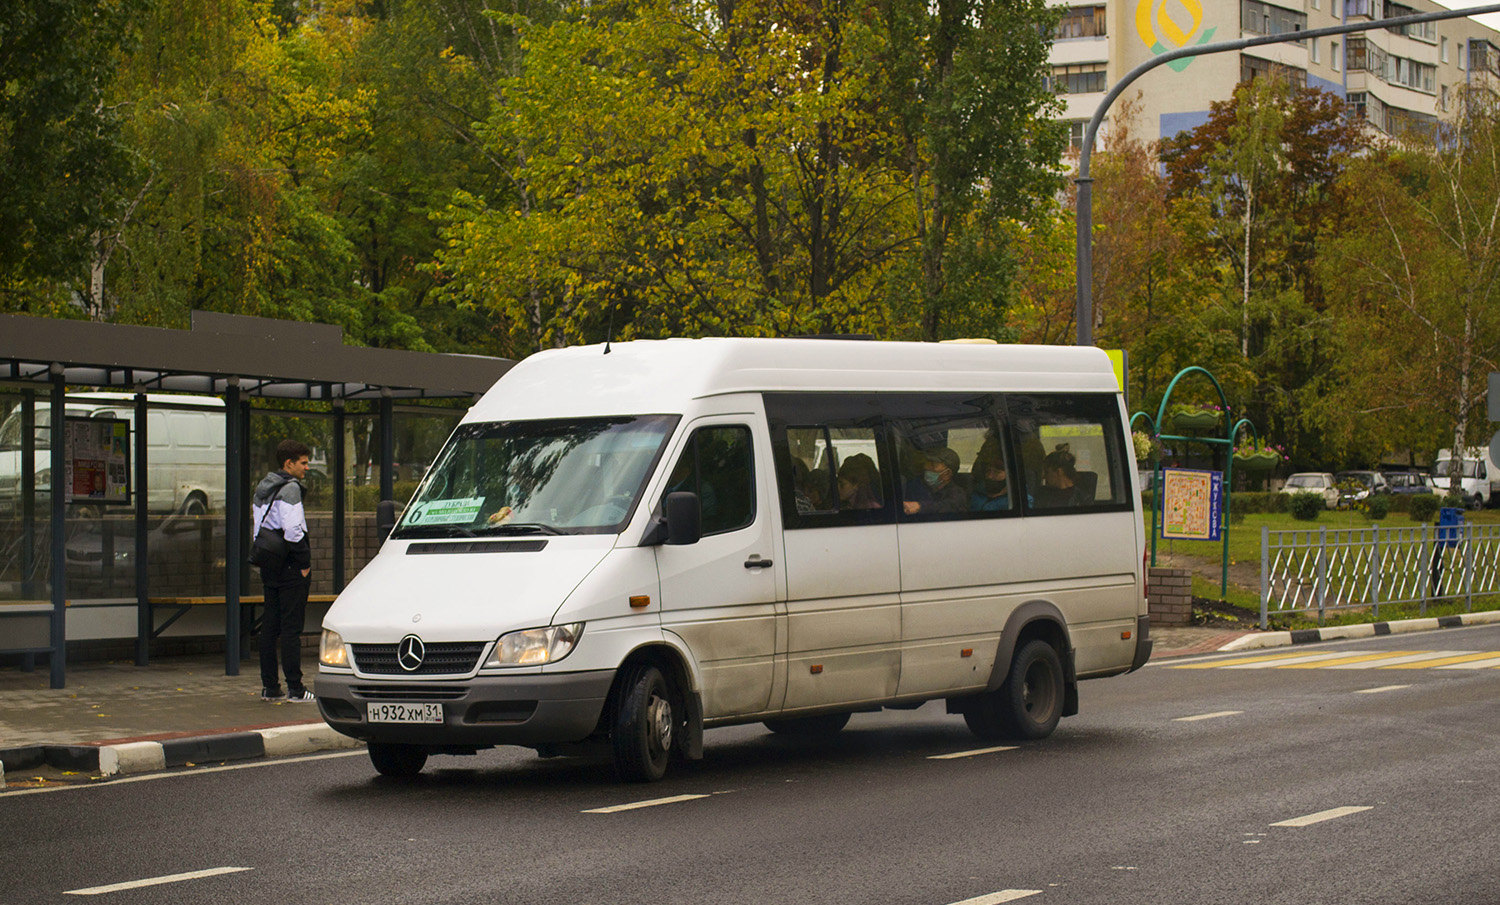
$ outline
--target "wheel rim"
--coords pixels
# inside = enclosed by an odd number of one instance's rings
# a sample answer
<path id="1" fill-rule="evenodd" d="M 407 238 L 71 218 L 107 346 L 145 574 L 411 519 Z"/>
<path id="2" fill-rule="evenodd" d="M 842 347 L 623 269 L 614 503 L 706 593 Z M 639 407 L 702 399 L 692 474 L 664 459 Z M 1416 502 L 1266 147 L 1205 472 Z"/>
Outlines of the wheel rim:
<path id="1" fill-rule="evenodd" d="M 1022 701 L 1026 714 L 1035 721 L 1041 723 L 1049 719 L 1056 700 L 1056 690 L 1053 671 L 1046 662 L 1039 660 L 1028 666 L 1022 688 Z"/>
<path id="2" fill-rule="evenodd" d="M 657 694 L 653 694 L 647 706 L 647 717 L 649 732 L 648 737 L 653 756 L 669 751 L 672 743 L 673 727 L 672 707 L 669 701 Z"/>

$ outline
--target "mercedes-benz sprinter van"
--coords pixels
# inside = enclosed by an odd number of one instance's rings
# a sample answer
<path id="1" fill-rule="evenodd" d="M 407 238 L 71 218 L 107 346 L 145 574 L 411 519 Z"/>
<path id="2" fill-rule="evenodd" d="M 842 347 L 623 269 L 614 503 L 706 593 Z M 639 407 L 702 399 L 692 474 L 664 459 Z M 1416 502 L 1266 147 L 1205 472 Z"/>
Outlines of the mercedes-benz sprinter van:
<path id="1" fill-rule="evenodd" d="M 541 352 L 517 365 L 463 418 L 377 556 L 341 594 L 324 619 L 315 697 L 329 725 L 367 743 L 374 768 L 387 775 L 414 775 L 432 754 L 469 754 L 494 745 L 528 745 L 545 754 L 607 752 L 625 780 L 658 780 L 674 757 L 701 758 L 703 729 L 755 721 L 794 736 L 838 732 L 852 713 L 942 699 L 981 739 L 1044 737 L 1077 708 L 1077 681 L 1139 669 L 1151 651 L 1143 583 L 1144 533 L 1122 398 L 1108 358 L 1099 349 L 798 339 L 701 339 L 633 342 Z"/>

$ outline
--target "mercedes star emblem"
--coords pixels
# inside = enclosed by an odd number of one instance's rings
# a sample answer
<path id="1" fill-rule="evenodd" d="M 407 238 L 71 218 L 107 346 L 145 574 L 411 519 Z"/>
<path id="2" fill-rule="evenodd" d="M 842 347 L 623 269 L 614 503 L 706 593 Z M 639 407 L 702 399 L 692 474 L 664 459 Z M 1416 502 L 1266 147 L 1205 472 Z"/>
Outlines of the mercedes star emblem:
<path id="1" fill-rule="evenodd" d="M 425 645 L 415 634 L 409 634 L 399 642 L 397 654 L 398 663 L 402 669 L 408 672 L 413 672 L 420 668 L 425 658 Z"/>

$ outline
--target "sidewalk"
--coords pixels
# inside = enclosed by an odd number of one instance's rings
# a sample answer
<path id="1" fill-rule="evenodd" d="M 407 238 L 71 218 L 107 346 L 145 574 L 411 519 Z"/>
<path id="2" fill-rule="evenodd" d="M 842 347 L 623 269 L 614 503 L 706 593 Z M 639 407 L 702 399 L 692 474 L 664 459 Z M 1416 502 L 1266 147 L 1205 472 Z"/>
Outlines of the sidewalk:
<path id="1" fill-rule="evenodd" d="M 241 664 L 241 676 L 225 677 L 223 654 L 157 658 L 145 669 L 120 661 L 69 665 L 67 689 L 51 689 L 44 663 L 29 674 L 14 668 L 0 669 L 0 783 L 9 771 L 9 786 L 36 785 L 32 777 L 75 782 L 122 773 L 148 772 L 170 767 L 358 747 L 361 743 L 339 734 L 322 722 L 316 704 L 269 703 L 261 701 L 257 666 L 253 658 Z M 1201 627 L 1152 628 L 1153 661 L 1221 650 L 1252 649 L 1500 621 L 1500 612 L 1288 632 L 1271 632 Z M 304 656 L 304 667 L 314 679 L 315 660 Z"/>

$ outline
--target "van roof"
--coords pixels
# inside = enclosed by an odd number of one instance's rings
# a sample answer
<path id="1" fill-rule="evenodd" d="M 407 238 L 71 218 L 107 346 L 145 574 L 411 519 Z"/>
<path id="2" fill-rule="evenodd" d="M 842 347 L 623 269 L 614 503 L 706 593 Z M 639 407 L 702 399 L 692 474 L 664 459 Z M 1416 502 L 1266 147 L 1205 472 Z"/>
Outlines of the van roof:
<path id="1" fill-rule="evenodd" d="M 467 413 L 466 422 L 614 414 L 664 413 L 681 411 L 689 400 L 742 392 L 870 392 L 1119 391 L 1110 359 L 1095 347 L 876 342 L 818 339 L 705 338 L 632 341 L 612 344 L 607 355 L 602 344 L 538 352 L 515 366 Z"/>

